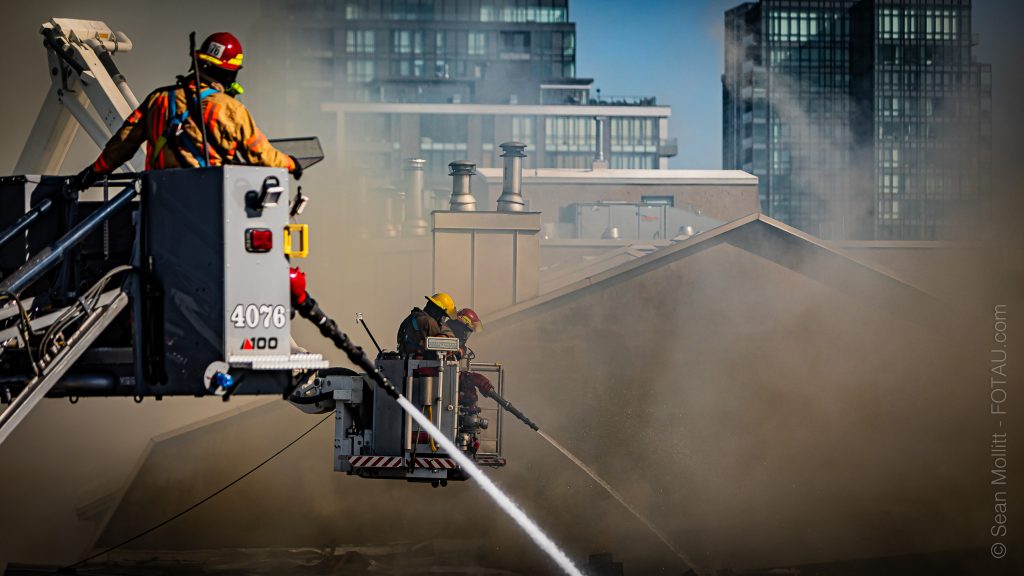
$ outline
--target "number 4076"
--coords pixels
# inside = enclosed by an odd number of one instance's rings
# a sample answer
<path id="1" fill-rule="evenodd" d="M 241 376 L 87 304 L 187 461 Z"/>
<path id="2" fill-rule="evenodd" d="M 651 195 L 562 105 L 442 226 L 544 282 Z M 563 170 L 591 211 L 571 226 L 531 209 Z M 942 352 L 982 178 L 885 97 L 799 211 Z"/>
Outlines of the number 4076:
<path id="1" fill-rule="evenodd" d="M 288 316 L 286 307 L 282 305 L 262 305 L 250 304 L 246 305 L 237 304 L 230 315 L 231 323 L 238 328 L 268 328 L 272 326 L 276 328 L 283 328 L 287 324 Z"/>

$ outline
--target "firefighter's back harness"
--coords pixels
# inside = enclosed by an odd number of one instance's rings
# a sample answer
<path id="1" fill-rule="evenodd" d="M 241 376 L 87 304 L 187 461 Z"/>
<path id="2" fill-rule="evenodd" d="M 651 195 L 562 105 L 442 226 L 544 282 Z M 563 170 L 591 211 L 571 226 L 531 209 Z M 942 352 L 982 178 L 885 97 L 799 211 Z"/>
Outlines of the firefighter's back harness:
<path id="1" fill-rule="evenodd" d="M 176 90 L 169 90 L 168 95 L 168 122 L 163 134 L 157 138 L 152 157 L 156 158 L 161 152 L 171 138 L 177 138 L 195 159 L 201 167 L 206 167 L 207 163 L 204 155 L 200 153 L 195 144 L 182 127 L 184 123 L 189 117 L 189 110 L 187 106 L 179 115 L 177 111 Z M 199 93 L 200 111 L 202 101 L 218 91 L 213 88 L 207 88 Z M 186 91 L 185 96 L 187 102 L 188 95 Z"/>

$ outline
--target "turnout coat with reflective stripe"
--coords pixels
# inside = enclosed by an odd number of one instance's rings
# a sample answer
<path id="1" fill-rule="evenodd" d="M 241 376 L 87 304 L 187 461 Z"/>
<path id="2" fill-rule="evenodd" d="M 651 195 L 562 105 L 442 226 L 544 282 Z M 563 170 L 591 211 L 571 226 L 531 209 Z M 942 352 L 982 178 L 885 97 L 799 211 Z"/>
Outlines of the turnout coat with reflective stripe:
<path id="1" fill-rule="evenodd" d="M 93 171 L 104 174 L 109 173 L 131 158 L 143 143 L 147 143 L 146 169 L 197 167 L 201 164 L 184 143 L 184 138 L 188 139 L 201 156 L 202 135 L 196 118 L 191 115 L 181 125 L 182 136 L 174 137 L 173 132 L 167 138 L 166 144 L 157 152 L 157 141 L 166 134 L 171 119 L 169 109 L 170 98 L 174 98 L 178 114 L 187 109 L 185 90 L 177 85 L 158 89 L 151 93 L 127 119 L 109 141 L 93 166 Z M 210 164 L 215 166 L 226 164 L 246 164 L 294 169 L 294 164 L 290 157 L 274 148 L 256 125 L 250 113 L 240 101 L 223 92 L 223 87 L 217 83 L 203 84 L 201 89 L 213 88 L 214 92 L 202 100 L 202 120 L 206 126 Z"/>

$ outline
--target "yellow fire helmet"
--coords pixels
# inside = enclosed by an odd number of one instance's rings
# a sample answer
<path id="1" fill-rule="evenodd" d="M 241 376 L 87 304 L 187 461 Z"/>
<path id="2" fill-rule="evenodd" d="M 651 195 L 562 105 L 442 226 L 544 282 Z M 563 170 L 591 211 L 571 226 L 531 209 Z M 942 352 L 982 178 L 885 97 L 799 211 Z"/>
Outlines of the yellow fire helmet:
<path id="1" fill-rule="evenodd" d="M 426 298 L 433 303 L 442 309 L 449 318 L 455 318 L 456 314 L 456 307 L 454 301 L 450 295 L 444 292 L 440 292 Z"/>

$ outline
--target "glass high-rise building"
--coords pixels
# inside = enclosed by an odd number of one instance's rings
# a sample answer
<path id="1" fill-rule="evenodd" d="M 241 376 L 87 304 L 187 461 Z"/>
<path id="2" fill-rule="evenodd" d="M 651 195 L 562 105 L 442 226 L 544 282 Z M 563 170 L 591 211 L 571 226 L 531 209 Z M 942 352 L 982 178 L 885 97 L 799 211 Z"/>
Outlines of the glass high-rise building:
<path id="1" fill-rule="evenodd" d="M 569 17 L 569 0 L 293 0 L 265 4 L 261 36 L 276 38 L 277 45 L 265 57 L 281 60 L 267 65 L 288 71 L 282 83 L 290 109 L 304 111 L 306 125 L 336 125 L 337 146 L 342 161 L 381 173 L 400 173 L 402 158 L 417 156 L 426 159 L 429 179 L 437 183 L 443 179 L 450 161 L 467 158 L 484 167 L 500 165 L 498 144 L 512 139 L 528 143 L 526 167 L 590 168 L 598 149 L 598 135 L 609 168 L 667 168 L 667 159 L 676 153 L 675 142 L 667 138 L 670 107 L 657 105 L 654 97 L 615 97 L 591 90 L 593 80 L 576 77 L 576 29 Z"/>
<path id="2" fill-rule="evenodd" d="M 987 164 L 990 158 L 991 67 L 974 62 L 970 0 L 765 0 L 740 5 L 726 13 L 726 59 L 723 80 L 723 160 L 725 168 L 742 168 L 759 176 L 762 211 L 819 237 L 838 239 L 936 239 L 962 236 L 958 226 L 987 202 Z"/>

